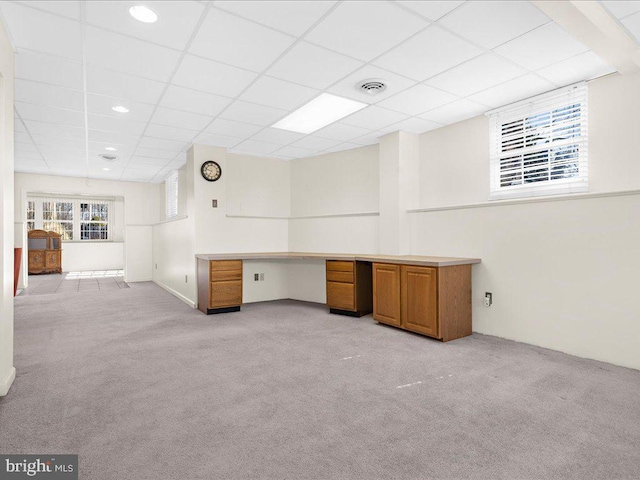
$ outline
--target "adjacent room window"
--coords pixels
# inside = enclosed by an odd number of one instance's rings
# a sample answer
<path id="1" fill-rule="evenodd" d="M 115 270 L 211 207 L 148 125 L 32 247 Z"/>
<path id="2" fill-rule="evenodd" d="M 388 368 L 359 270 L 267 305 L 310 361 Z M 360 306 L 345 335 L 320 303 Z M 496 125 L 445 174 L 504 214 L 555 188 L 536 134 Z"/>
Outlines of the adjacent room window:
<path id="1" fill-rule="evenodd" d="M 63 241 L 93 241 L 97 240 L 106 241 L 111 240 L 111 219 L 113 212 L 113 199 L 93 199 L 82 197 L 75 198 L 71 197 L 50 197 L 30 196 L 27 201 L 27 230 L 40 229 L 61 234 Z"/>
<path id="2" fill-rule="evenodd" d="M 166 213 L 166 218 L 168 219 L 174 217 L 178 215 L 178 183 L 179 185 L 178 177 L 179 175 L 176 169 L 169 174 L 165 180 L 165 191 Z"/>
<path id="3" fill-rule="evenodd" d="M 587 84 L 583 83 L 561 89 L 489 112 L 491 128 L 490 161 L 490 200 L 583 192 L 588 191 L 587 139 Z"/>

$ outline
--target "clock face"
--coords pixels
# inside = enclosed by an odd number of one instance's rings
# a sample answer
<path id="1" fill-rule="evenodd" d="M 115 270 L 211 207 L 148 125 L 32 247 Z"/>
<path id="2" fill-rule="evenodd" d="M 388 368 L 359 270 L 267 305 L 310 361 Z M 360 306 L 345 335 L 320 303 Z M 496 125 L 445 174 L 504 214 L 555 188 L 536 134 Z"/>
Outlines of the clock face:
<path id="1" fill-rule="evenodd" d="M 220 166 L 217 162 L 213 161 L 207 161 L 202 164 L 201 173 L 204 179 L 212 182 L 218 180 L 221 176 L 222 171 Z"/>

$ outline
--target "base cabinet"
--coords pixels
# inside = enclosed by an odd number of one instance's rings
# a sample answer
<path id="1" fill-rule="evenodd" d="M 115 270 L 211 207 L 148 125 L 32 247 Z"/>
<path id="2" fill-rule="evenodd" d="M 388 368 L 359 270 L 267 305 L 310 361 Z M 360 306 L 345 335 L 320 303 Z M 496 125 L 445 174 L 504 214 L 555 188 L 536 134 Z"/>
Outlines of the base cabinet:
<path id="1" fill-rule="evenodd" d="M 472 331 L 471 306 L 471 265 L 462 265 L 442 267 L 427 267 L 378 263 L 373 264 L 374 304 L 373 318 L 379 322 L 446 341 L 471 335 Z"/>
<path id="2" fill-rule="evenodd" d="M 37 230 L 33 230 L 28 233 L 28 274 L 53 273 L 62 273 L 61 262 L 61 257 L 62 253 L 61 246 L 61 235 L 52 231 Z"/>
<path id="3" fill-rule="evenodd" d="M 224 313 L 234 311 L 239 311 L 242 303 L 242 260 L 215 260 L 209 261 L 198 258 L 198 309 L 207 314 L 218 313 Z"/>
<path id="4" fill-rule="evenodd" d="M 354 316 L 362 316 L 372 312 L 372 268 L 371 263 L 355 261 L 346 261 L 326 260 L 326 283 L 327 305 L 332 313 Z"/>

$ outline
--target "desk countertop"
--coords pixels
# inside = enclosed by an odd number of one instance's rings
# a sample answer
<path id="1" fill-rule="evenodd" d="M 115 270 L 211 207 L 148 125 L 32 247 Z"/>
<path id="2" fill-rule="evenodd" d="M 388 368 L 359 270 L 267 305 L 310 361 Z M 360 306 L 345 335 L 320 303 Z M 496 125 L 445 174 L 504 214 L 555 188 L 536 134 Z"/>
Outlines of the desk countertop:
<path id="1" fill-rule="evenodd" d="M 411 265 L 440 267 L 457 265 L 476 264 L 482 261 L 476 258 L 442 257 L 409 255 L 404 256 L 398 255 L 383 255 L 379 254 L 373 255 L 347 254 L 329 253 L 285 252 L 272 252 L 254 253 L 249 253 L 196 254 L 196 258 L 206 260 L 243 260 L 306 259 L 360 261 Z"/>

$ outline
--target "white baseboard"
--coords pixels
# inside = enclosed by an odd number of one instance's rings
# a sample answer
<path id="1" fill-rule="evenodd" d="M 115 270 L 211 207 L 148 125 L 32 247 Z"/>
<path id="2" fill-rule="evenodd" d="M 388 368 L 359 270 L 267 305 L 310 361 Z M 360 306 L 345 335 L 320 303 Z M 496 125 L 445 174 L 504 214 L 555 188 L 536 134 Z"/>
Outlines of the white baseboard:
<path id="1" fill-rule="evenodd" d="M 16 376 L 16 371 L 15 367 L 11 367 L 9 374 L 6 379 L 0 381 L 0 397 L 5 396 L 8 392 Z"/>
<path id="2" fill-rule="evenodd" d="M 173 289 L 158 281 L 154 280 L 153 279 L 153 283 L 154 283 L 168 292 L 175 296 L 181 300 L 185 303 L 193 308 L 196 308 L 196 303 Z"/>

